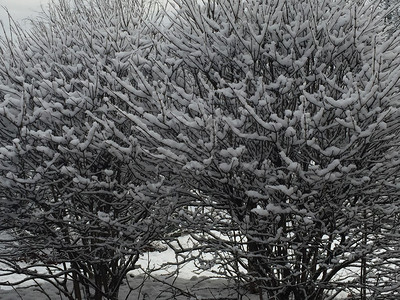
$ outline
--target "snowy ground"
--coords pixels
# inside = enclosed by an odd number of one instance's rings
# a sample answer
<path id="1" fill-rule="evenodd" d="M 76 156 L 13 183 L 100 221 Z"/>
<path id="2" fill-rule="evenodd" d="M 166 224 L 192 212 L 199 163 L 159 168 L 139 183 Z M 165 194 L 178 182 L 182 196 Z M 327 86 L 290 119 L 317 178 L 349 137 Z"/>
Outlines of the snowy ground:
<path id="1" fill-rule="evenodd" d="M 131 299 L 150 300 L 161 299 L 159 300 L 175 299 L 179 300 L 210 299 L 238 299 L 238 295 L 231 289 L 227 289 L 227 281 L 216 279 L 212 280 L 205 277 L 193 277 L 189 279 L 181 277 L 174 284 L 176 288 L 172 288 L 158 281 L 165 278 L 158 276 L 153 279 L 149 279 L 142 285 L 145 276 L 141 275 L 129 279 L 129 282 L 124 284 L 121 288 L 120 295 L 120 299 Z M 36 286 L 14 289 L 16 290 L 0 290 L 0 299 L 5 300 L 14 300 L 21 299 L 25 300 L 56 299 L 64 299 L 50 284 L 42 284 L 40 287 Z M 254 300 L 259 298 L 254 295 L 245 295 L 242 299 Z M 46 296 L 43 292 L 47 294 Z"/>
<path id="2" fill-rule="evenodd" d="M 193 263 L 189 263 L 179 269 L 179 276 L 168 277 L 168 274 L 175 272 L 176 268 L 171 266 L 155 272 L 148 276 L 145 275 L 143 270 L 153 270 L 158 268 L 167 261 L 171 262 L 175 262 L 175 256 L 173 251 L 169 249 L 161 252 L 150 252 L 143 255 L 138 263 L 142 268 L 129 273 L 128 280 L 122 286 L 120 292 L 120 299 L 160 300 L 175 299 L 179 300 L 212 299 L 233 299 L 252 300 L 259 299 L 259 296 L 247 294 L 240 295 L 228 281 L 223 279 L 213 278 L 213 274 L 207 271 L 199 274 L 194 271 L 196 269 Z M 0 300 L 15 300 L 20 299 L 24 300 L 59 299 L 64 299 L 51 284 L 41 282 L 39 286 L 31 282 L 15 289 L 8 287 L 0 287 Z M 11 282 L 21 279 L 21 275 L 11 275 L 6 278 Z M 0 281 L 6 281 L 3 276 Z"/>
<path id="3" fill-rule="evenodd" d="M 137 264 L 140 268 L 128 274 L 127 281 L 121 286 L 119 299 L 134 300 L 168 300 L 172 299 L 181 300 L 213 300 L 217 299 L 224 300 L 259 300 L 261 296 L 249 294 L 247 291 L 235 289 L 234 283 L 222 278 L 215 278 L 215 274 L 207 270 L 200 273 L 194 265 L 193 261 L 180 266 L 179 269 L 172 265 L 177 259 L 173 250 L 162 244 L 155 246 L 160 250 L 143 254 Z M 49 283 L 39 282 L 39 284 L 32 282 L 28 282 L 16 288 L 0 286 L 0 300 L 39 300 L 43 299 L 54 300 L 58 299 L 62 300 L 66 299 Z M 23 275 L 13 274 L 15 275 L 0 276 L 0 281 L 5 282 L 5 281 L 14 282 L 23 279 Z M 178 238 L 180 244 L 186 247 L 193 244 L 191 240 L 188 236 L 182 236 Z M 359 271 L 350 269 L 338 276 L 341 278 L 349 278 L 347 272 L 353 273 Z M 335 299 L 337 300 L 346 298 L 347 293 L 341 293 Z M 8 235 L 1 234 L 2 239 L 6 239 Z M 173 263 L 165 267 L 166 262 Z M 217 264 L 214 268 L 218 268 Z"/>

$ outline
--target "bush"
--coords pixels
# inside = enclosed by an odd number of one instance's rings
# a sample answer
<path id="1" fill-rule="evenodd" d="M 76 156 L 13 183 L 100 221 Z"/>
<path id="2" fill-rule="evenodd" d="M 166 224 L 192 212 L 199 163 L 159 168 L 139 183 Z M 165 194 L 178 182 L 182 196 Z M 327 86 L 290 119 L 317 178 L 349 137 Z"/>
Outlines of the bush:
<path id="1" fill-rule="evenodd" d="M 25 280 L 40 278 L 51 282 L 69 299 L 117 299 L 119 288 L 127 273 L 134 269 L 140 254 L 148 249 L 151 242 L 162 237 L 166 222 L 176 203 L 169 197 L 171 189 L 164 183 L 166 179 L 154 161 L 149 160 L 135 143 L 135 131 L 129 118 L 119 114 L 114 105 L 121 92 L 121 80 L 136 80 L 130 70 L 141 67 L 137 57 L 145 55 L 152 46 L 151 33 L 146 24 L 152 17 L 157 18 L 155 7 L 128 0 L 109 1 L 105 0 L 89 1 L 62 1 L 51 4 L 49 13 L 41 19 L 34 20 L 31 32 L 20 31 L 14 40 L 3 40 L 1 51 L 0 81 L 1 105 L 0 111 L 1 159 L 0 165 L 1 191 L 1 231 L 10 233 L 0 258 L 9 271 L 27 275 Z M 36 272 L 38 266 L 46 266 L 46 273 Z M 72 288 L 67 282 L 72 279 L 74 283 Z"/>

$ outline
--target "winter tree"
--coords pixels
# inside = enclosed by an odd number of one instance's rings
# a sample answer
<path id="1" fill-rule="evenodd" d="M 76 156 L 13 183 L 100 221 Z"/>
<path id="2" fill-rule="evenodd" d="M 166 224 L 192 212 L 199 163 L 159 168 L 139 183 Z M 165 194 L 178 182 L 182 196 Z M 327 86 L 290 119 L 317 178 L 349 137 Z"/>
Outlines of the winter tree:
<path id="1" fill-rule="evenodd" d="M 392 27 L 393 25 L 393 31 L 399 29 L 400 23 L 400 4 L 396 1 L 389 0 L 385 0 L 384 2 L 383 0 L 381 5 L 389 12 L 386 15 L 386 21 L 391 24 Z"/>
<path id="2" fill-rule="evenodd" d="M 21 37 L 16 45 L 5 39 L 1 55 L 1 153 L 2 229 L 10 234 L 9 246 L 12 252 L 2 253 L 1 259 L 11 270 L 53 281 L 71 300 L 83 297 L 79 284 L 96 298 L 117 298 L 118 286 L 146 244 L 161 235 L 166 223 L 186 228 L 198 244 L 192 249 L 174 246 L 178 256 L 184 259 L 195 258 L 201 269 L 209 268 L 237 282 L 239 293 L 244 289 L 272 299 L 333 299 L 343 290 L 364 300 L 368 297 L 393 299 L 397 298 L 396 271 L 399 265 L 398 245 L 399 207 L 399 117 L 398 98 L 400 79 L 399 36 L 389 24 L 384 6 L 377 2 L 266 0 L 174 0 L 164 11 L 162 18 L 148 20 L 143 6 L 128 0 L 98 1 L 59 3 L 43 24 L 38 22 L 32 34 Z M 178 199 L 185 199 L 189 209 L 179 211 L 180 223 L 170 218 Z M 47 267 L 47 275 L 34 274 L 33 268 L 42 264 Z M 68 277 L 76 280 L 72 291 L 66 284 Z M 27 260 L 28 267 L 20 267 L 19 259 Z"/>
<path id="3" fill-rule="evenodd" d="M 114 100 L 130 96 L 121 93 L 122 81 L 135 82 L 133 69 L 143 69 L 139 58 L 152 50 L 152 34 L 146 23 L 158 18 L 154 8 L 134 0 L 60 1 L 49 5 L 49 13 L 34 22 L 31 31 L 25 32 L 13 26 L 14 39 L 3 37 L 0 56 L 0 133 L 1 137 L 0 158 L 0 230 L 2 235 L 0 259 L 2 274 L 9 272 L 27 275 L 22 281 L 33 279 L 43 279 L 56 286 L 67 299 L 118 299 L 119 287 L 129 271 L 133 270 L 140 254 L 155 240 L 161 237 L 166 228 L 165 223 L 175 204 L 170 196 L 170 189 L 163 183 L 168 179 L 154 157 L 151 161 L 135 142 L 136 136 L 130 119 L 120 114 L 114 107 Z"/>
<path id="4" fill-rule="evenodd" d="M 222 276 L 233 278 L 253 292 L 271 299 L 332 299 L 342 292 L 352 293 L 365 300 L 368 296 L 389 298 L 398 297 L 395 276 L 398 265 L 399 188 L 399 135 L 400 39 L 386 21 L 386 12 L 378 2 L 368 1 L 355 3 L 347 1 L 212 0 L 208 1 L 175 0 L 166 14 L 170 17 L 159 28 L 164 42 L 155 44 L 157 56 L 143 58 L 145 64 L 151 66 L 146 72 L 136 69 L 135 75 L 141 82 L 133 88 L 126 83 L 124 88 L 129 97 L 120 97 L 114 108 L 133 122 L 141 133 L 137 140 L 142 149 L 163 162 L 182 181 L 179 190 L 196 200 L 187 212 L 180 214 L 185 227 L 190 228 L 202 251 L 213 255 L 215 259 L 203 260 L 203 267 L 219 263 Z"/>

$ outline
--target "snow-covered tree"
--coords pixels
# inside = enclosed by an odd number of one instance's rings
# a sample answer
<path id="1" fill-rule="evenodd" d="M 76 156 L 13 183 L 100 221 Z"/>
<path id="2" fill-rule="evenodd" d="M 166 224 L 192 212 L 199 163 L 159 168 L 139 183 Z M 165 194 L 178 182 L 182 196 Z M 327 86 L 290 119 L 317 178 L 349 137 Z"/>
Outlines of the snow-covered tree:
<path id="1" fill-rule="evenodd" d="M 162 183 L 167 180 L 155 159 L 149 160 L 135 144 L 136 136 L 130 119 L 120 114 L 114 107 L 116 99 L 126 96 L 119 93 L 123 86 L 120 81 L 136 82 L 132 70 L 141 66 L 140 57 L 151 51 L 153 35 L 145 23 L 158 17 L 154 8 L 134 0 L 62 1 L 50 4 L 48 13 L 33 23 L 31 32 L 19 31 L 15 27 L 13 39 L 3 38 L 0 56 L 0 214 L 1 248 L 0 259 L 3 275 L 12 272 L 27 275 L 21 282 L 32 279 L 43 279 L 54 285 L 69 299 L 118 299 L 118 290 L 127 273 L 134 269 L 140 254 L 165 231 L 165 223 L 175 204 L 169 196 L 170 190 Z"/>
<path id="2" fill-rule="evenodd" d="M 176 226 L 189 230 L 198 245 L 192 250 L 171 242 L 182 259 L 195 259 L 201 269 L 211 269 L 237 281 L 239 293 L 243 288 L 273 299 L 333 299 L 341 290 L 365 298 L 397 298 L 396 270 L 399 266 L 399 134 L 400 41 L 397 32 L 391 27 L 382 3 L 372 1 L 312 0 L 308 1 L 250 0 L 173 0 L 165 8 L 163 17 L 150 19 L 155 14 L 142 4 L 127 0 L 94 0 L 90 1 L 61 1 L 43 22 L 37 22 L 31 34 L 22 34 L 14 46 L 14 40 L 3 40 L 0 70 L 1 96 L 0 123 L 1 229 L 9 234 L 9 252 L 0 254 L 1 261 L 16 272 L 51 280 L 71 299 L 81 298 L 80 283 L 97 298 L 116 298 L 119 284 L 147 243 L 160 235 L 163 229 Z M 179 199 L 185 199 L 189 209 L 174 211 Z M 33 269 L 41 264 L 47 266 L 48 274 L 38 274 Z M 73 277 L 75 284 L 72 291 L 64 280 Z M 27 261 L 27 268 L 17 262 L 22 259 Z M 171 220 L 171 214 L 181 220 Z"/>
<path id="3" fill-rule="evenodd" d="M 388 12 L 386 16 L 386 21 L 393 26 L 393 31 L 398 30 L 400 25 L 400 4 L 398 1 L 388 0 L 384 0 L 386 1 L 382 1 L 382 6 L 387 9 Z"/>
<path id="4" fill-rule="evenodd" d="M 131 97 L 121 97 L 115 108 L 133 122 L 141 133 L 137 141 L 145 151 L 169 165 L 171 172 L 181 177 L 181 189 L 198 200 L 198 206 L 181 215 L 185 228 L 192 228 L 193 237 L 204 245 L 203 252 L 211 252 L 216 258 L 208 263 L 222 262 L 224 276 L 232 275 L 248 284 L 251 291 L 268 295 L 269 299 L 322 299 L 346 291 L 358 294 L 364 299 L 369 295 L 385 292 L 386 300 L 397 293 L 393 277 L 398 264 L 397 250 L 399 218 L 399 135 L 400 39 L 385 20 L 386 14 L 379 2 L 322 1 L 234 0 L 175 0 L 167 13 L 171 17 L 162 23 L 163 42 L 155 45 L 157 56 L 144 58 L 150 67 L 146 72 L 136 69 L 136 77 L 142 81 L 132 89 L 126 85 L 126 91 Z"/>

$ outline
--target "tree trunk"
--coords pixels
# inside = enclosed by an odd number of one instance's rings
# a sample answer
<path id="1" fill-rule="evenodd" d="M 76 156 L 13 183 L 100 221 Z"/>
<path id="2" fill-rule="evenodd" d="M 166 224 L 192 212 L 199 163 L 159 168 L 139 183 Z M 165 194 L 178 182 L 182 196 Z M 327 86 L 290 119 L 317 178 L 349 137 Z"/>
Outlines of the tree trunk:
<path id="1" fill-rule="evenodd" d="M 251 282 L 249 284 L 249 289 L 250 293 L 255 294 L 259 294 L 261 289 L 261 284 L 260 280 L 256 279 L 252 279 L 260 276 L 258 268 L 259 268 L 258 263 L 259 265 L 259 262 L 257 258 L 252 255 L 257 255 L 258 248 L 259 248 L 256 242 L 254 241 L 249 241 L 247 249 L 249 258 L 248 259 L 248 268 L 247 272 L 252 278 Z"/>
<path id="2" fill-rule="evenodd" d="M 75 298 L 77 300 L 82 300 L 82 296 L 80 288 L 80 282 L 78 274 L 75 272 L 74 271 L 72 275 L 73 279 L 73 287 Z M 75 262 L 72 262 L 71 264 L 74 270 L 80 270 Z"/>

